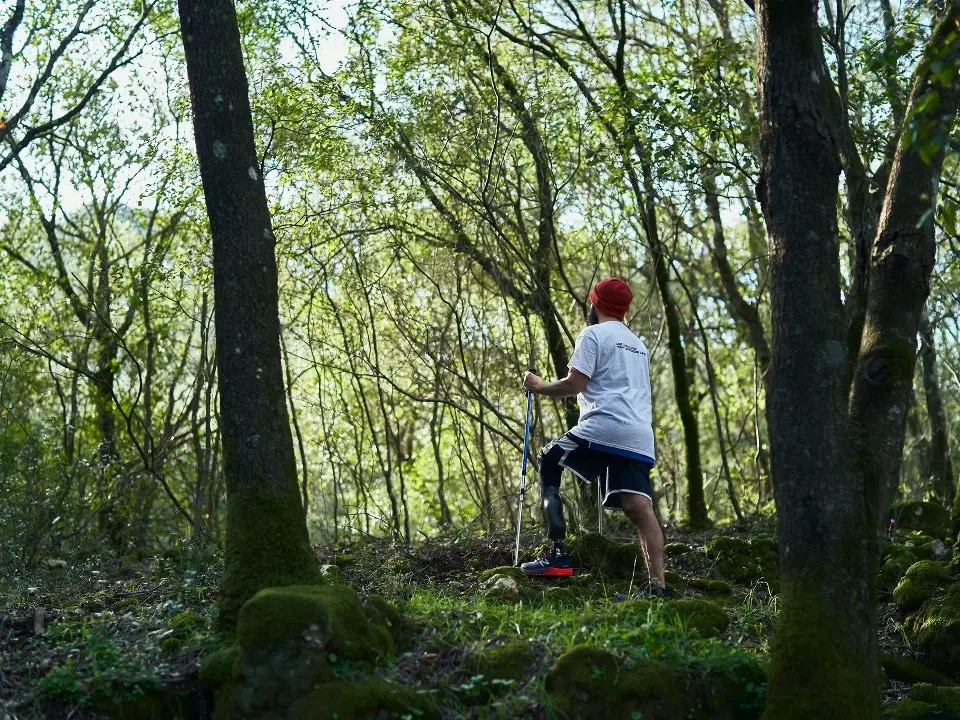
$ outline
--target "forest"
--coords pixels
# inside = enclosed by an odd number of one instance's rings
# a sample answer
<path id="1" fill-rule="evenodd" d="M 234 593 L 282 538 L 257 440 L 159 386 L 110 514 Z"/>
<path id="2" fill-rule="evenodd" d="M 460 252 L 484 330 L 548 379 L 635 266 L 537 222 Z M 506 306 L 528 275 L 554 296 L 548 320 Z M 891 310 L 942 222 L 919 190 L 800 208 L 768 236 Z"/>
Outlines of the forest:
<path id="1" fill-rule="evenodd" d="M 0 0 L 0 718 L 379 720 L 393 718 L 960 720 L 960 319 L 960 0 Z M 619 508 L 564 461 L 556 508 L 546 500 L 550 447 L 586 422 L 601 371 L 567 394 L 586 339 L 609 329 L 597 293 L 604 279 L 621 278 L 633 298 L 621 322 L 641 342 L 656 457 L 645 490 Z M 532 577 L 531 563 L 562 551 L 573 573 Z M 630 509 L 643 498 L 664 538 L 658 551 Z M 550 513 L 560 511 L 568 533 L 559 546 Z"/>

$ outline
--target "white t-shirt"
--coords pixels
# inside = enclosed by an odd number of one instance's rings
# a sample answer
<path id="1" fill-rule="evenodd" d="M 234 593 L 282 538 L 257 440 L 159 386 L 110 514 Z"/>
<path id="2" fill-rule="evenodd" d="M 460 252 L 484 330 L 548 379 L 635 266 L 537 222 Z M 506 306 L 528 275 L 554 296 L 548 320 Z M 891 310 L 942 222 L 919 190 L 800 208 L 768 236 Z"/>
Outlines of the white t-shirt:
<path id="1" fill-rule="evenodd" d="M 609 321 L 586 327 L 577 339 L 574 353 L 569 362 L 569 367 L 577 370 L 590 378 L 584 390 L 578 397 L 580 412 L 579 422 L 572 432 L 582 439 L 613 448 L 644 456 L 652 463 L 655 459 L 654 436 L 652 426 L 652 398 L 649 374 L 649 357 L 644 343 L 621 322 Z"/>

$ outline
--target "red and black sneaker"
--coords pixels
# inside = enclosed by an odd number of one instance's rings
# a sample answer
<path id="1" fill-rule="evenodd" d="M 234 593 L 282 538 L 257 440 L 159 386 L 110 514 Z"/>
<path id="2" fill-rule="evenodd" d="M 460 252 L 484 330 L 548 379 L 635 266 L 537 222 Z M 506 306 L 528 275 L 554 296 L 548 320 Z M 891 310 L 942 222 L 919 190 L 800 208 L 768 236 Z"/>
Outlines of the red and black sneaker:
<path id="1" fill-rule="evenodd" d="M 566 553 L 561 554 L 556 552 L 552 552 L 547 555 L 537 560 L 521 564 L 520 568 L 523 573 L 529 576 L 566 577 L 573 575 L 573 569 L 570 555 Z"/>

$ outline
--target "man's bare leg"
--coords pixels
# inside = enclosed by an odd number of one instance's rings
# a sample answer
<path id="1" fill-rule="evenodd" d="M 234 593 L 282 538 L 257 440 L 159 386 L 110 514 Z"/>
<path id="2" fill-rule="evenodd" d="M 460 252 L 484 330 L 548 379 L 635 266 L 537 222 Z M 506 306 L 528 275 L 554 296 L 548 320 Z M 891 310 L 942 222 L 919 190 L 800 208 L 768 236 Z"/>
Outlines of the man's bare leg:
<path id="1" fill-rule="evenodd" d="M 621 493 L 621 501 L 624 512 L 637 529 L 641 548 L 648 567 L 651 585 L 661 588 L 665 587 L 664 570 L 664 542 L 661 528 L 650 499 L 644 495 L 628 493 Z"/>

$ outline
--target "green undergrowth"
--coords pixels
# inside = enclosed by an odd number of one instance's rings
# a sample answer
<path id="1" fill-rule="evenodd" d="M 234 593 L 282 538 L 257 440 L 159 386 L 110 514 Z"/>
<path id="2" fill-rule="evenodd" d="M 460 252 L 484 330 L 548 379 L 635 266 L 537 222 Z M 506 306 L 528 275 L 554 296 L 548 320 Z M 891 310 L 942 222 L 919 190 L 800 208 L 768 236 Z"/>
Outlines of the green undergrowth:
<path id="1" fill-rule="evenodd" d="M 579 645 L 611 648 L 632 656 L 682 663 L 689 659 L 723 658 L 740 653 L 718 637 L 723 632 L 714 624 L 707 624 L 707 637 L 695 629 L 689 611 L 675 612 L 674 606 L 686 608 L 686 604 L 706 601 L 684 600 L 669 602 L 634 600 L 618 603 L 605 599 L 583 601 L 564 606 L 546 605 L 509 604 L 478 599 L 466 604 L 461 597 L 432 588 L 417 589 L 404 608 L 412 635 L 419 638 L 430 637 L 430 642 L 448 646 L 465 646 L 498 638 L 520 638 L 559 653 Z M 708 604 L 714 611 L 710 622 L 715 623 L 716 613 L 723 617 L 725 612 L 717 606 Z"/>
<path id="2" fill-rule="evenodd" d="M 165 556 L 135 561 L 125 558 L 93 557 L 82 560 L 51 558 L 32 568 L 0 572 L 3 582 L 3 620 L 0 626 L 5 641 L 0 644 L 0 667 L 4 667 L 6 686 L 1 710 L 19 718 L 72 717 L 162 718 L 176 716 L 195 700 L 189 678 L 195 673 L 201 658 L 216 642 L 216 589 L 220 576 L 217 557 L 201 556 L 187 548 L 175 548 Z M 43 615 L 41 635 L 34 632 L 34 617 Z"/>
<path id="3" fill-rule="evenodd" d="M 5 575 L 7 612 L 22 617 L 41 606 L 49 613 L 44 634 L 36 637 L 22 623 L 0 652 L 0 664 L 17 688 L 0 710 L 25 720 L 42 717 L 203 718 L 188 696 L 201 688 L 217 699 L 215 718 L 260 717 L 281 707 L 301 718 L 562 718 L 578 707 L 576 717 L 756 719 L 763 709 L 768 651 L 780 610 L 776 545 L 769 533 L 739 527 L 735 534 L 677 533 L 668 547 L 668 582 L 675 596 L 666 602 L 643 597 L 616 601 L 646 587 L 646 569 L 629 540 L 587 534 L 571 541 L 579 550 L 577 573 L 571 578 L 529 579 L 512 566 L 513 537 L 508 534 L 435 541 L 413 549 L 378 540 L 317 550 L 320 585 L 266 589 L 245 604 L 235 636 L 217 636 L 218 562 L 197 566 L 186 553 L 134 563 L 99 559 L 42 565 L 30 573 Z M 914 531 L 899 531 L 885 549 L 884 559 L 899 562 L 888 586 L 898 634 L 885 649 L 884 672 L 898 690 L 897 720 L 945 700 L 922 688 L 909 695 L 909 685 L 951 683 L 960 667 L 955 654 L 958 563 L 941 558 L 942 542 Z M 595 661 L 594 670 L 580 671 L 584 658 Z M 539 540 L 529 537 L 523 546 L 533 549 Z"/>

